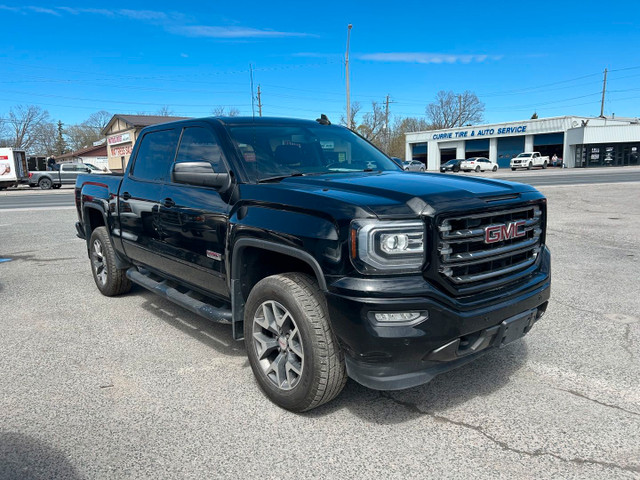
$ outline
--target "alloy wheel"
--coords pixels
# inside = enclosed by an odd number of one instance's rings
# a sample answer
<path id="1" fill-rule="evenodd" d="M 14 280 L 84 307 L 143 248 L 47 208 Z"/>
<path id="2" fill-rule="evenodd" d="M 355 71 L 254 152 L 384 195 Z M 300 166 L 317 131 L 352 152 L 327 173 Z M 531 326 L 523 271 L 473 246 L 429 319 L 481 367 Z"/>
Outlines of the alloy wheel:
<path id="1" fill-rule="evenodd" d="M 264 374 L 274 386 L 282 390 L 290 390 L 296 387 L 300 381 L 304 367 L 304 351 L 300 332 L 292 315 L 283 305 L 275 301 L 266 301 L 257 309 L 254 315 L 252 329 L 253 344 L 259 364 Z"/>
<path id="2" fill-rule="evenodd" d="M 107 268 L 103 252 L 103 248 L 102 244 L 99 240 L 95 240 L 92 246 L 91 259 L 92 264 L 95 274 L 96 278 L 100 283 L 101 285 L 105 285 L 107 281 Z"/>

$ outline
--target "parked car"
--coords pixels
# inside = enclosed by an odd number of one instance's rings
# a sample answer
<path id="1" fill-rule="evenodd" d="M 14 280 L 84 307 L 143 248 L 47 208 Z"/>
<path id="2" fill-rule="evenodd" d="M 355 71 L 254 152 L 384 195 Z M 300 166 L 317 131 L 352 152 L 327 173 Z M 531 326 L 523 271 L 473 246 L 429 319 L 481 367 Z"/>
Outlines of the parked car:
<path id="1" fill-rule="evenodd" d="M 472 157 L 461 162 L 460 168 L 466 172 L 473 171 L 477 172 L 484 171 L 491 171 L 496 172 L 499 168 L 497 163 L 492 162 L 488 159 L 484 157 Z"/>
<path id="2" fill-rule="evenodd" d="M 460 166 L 464 159 L 453 159 L 448 161 L 440 166 L 440 171 L 444 173 L 448 171 L 457 172 L 459 172 L 461 168 Z"/>
<path id="3" fill-rule="evenodd" d="M 81 163 L 92 170 L 91 174 L 92 173 L 112 173 L 107 167 L 101 168 L 94 165 L 90 163 L 84 162 L 85 163 Z"/>
<path id="4" fill-rule="evenodd" d="M 415 160 L 410 160 L 412 161 L 404 161 L 402 162 L 402 166 L 405 171 L 414 171 L 425 172 L 426 170 L 425 164 L 419 161 Z"/>
<path id="5" fill-rule="evenodd" d="M 540 167 L 545 170 L 549 164 L 549 156 L 543 156 L 538 152 L 524 152 L 519 154 L 511 160 L 510 165 L 513 172 L 518 168 L 525 168 L 529 170 L 533 167 Z"/>
<path id="6" fill-rule="evenodd" d="M 346 127 L 302 120 L 240 117 L 183 120 L 144 128 L 138 137 L 124 175 L 79 175 L 76 182 L 77 234 L 83 239 L 96 286 L 103 295 L 112 296 L 128 292 L 133 282 L 209 320 L 229 324 L 234 340 L 244 340 L 250 366 L 260 387 L 278 406 L 295 411 L 307 411 L 333 399 L 343 388 L 348 376 L 370 389 L 393 390 L 413 387 L 526 335 L 545 312 L 550 295 L 550 254 L 545 244 L 547 199 L 530 185 L 464 177 L 446 179 L 433 175 L 407 175 L 399 165 Z"/>
<path id="7" fill-rule="evenodd" d="M 80 173 L 103 174 L 108 173 L 92 165 L 80 163 L 61 163 L 53 165 L 53 170 L 47 171 L 37 171 L 29 172 L 29 177 L 28 182 L 30 187 L 39 187 L 44 190 L 53 188 L 57 189 L 64 185 L 74 185 L 77 177 Z"/>

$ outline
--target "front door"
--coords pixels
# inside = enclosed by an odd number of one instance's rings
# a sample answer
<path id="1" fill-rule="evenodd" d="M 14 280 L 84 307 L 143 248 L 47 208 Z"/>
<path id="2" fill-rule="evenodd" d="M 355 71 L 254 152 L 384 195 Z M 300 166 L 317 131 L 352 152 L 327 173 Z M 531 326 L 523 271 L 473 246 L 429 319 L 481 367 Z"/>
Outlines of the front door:
<path id="1" fill-rule="evenodd" d="M 171 261 L 171 273 L 185 282 L 222 297 L 228 297 L 228 289 L 226 285 L 225 256 L 225 243 L 227 232 L 229 205 L 215 188 L 174 183 L 170 181 L 163 188 L 159 208 L 159 229 L 163 252 Z M 175 163 L 188 162 L 209 162 L 216 173 L 224 173 L 228 171 L 217 136 L 207 124 L 184 127 Z"/>

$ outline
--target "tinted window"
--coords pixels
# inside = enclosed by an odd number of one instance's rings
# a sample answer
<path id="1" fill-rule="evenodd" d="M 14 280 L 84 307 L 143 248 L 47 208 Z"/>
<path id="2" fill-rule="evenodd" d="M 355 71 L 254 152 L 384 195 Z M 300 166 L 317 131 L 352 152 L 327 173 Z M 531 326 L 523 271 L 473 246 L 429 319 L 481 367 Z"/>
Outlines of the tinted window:
<path id="1" fill-rule="evenodd" d="M 178 135 L 178 131 L 174 129 L 170 130 L 166 130 L 150 132 L 143 136 L 135 161 L 133 168 L 133 176 L 140 179 L 158 181 L 167 181 L 169 174 L 169 170 L 174 158 L 177 145 Z"/>
<path id="2" fill-rule="evenodd" d="M 224 173 L 227 171 L 224 163 L 222 150 L 214 133 L 206 128 L 198 127 L 190 127 L 185 129 L 179 147 L 176 163 L 189 162 L 210 162 L 215 173 Z"/>

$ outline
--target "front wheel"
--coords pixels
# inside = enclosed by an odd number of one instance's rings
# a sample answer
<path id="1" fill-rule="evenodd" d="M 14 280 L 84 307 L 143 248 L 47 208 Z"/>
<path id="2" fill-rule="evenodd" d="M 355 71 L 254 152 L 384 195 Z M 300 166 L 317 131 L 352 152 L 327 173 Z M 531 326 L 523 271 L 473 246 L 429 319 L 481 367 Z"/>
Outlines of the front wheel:
<path id="1" fill-rule="evenodd" d="M 131 282 L 126 276 L 126 270 L 117 268 L 115 253 L 108 234 L 106 227 L 102 226 L 94 229 L 89 242 L 91 266 L 94 279 L 96 285 L 102 294 L 106 296 L 113 296 L 125 293 L 129 291 L 131 287 Z"/>
<path id="2" fill-rule="evenodd" d="M 53 184 L 51 180 L 51 179 L 45 177 L 39 180 L 38 185 L 41 189 L 46 190 L 51 189 Z"/>
<path id="3" fill-rule="evenodd" d="M 479 166 L 478 165 L 475 169 L 475 172 L 479 172 L 481 171 L 481 167 Z"/>
<path id="4" fill-rule="evenodd" d="M 530 161 L 527 166 L 527 170 L 531 170 L 532 168 L 532 164 Z"/>
<path id="5" fill-rule="evenodd" d="M 497 172 L 498 168 L 497 166 L 494 166 L 492 170 L 493 172 Z"/>
<path id="6" fill-rule="evenodd" d="M 511 169 L 512 171 L 516 171 L 516 168 L 512 167 Z"/>
<path id="7" fill-rule="evenodd" d="M 267 277 L 256 284 L 250 292 L 245 308 L 244 323 L 244 338 L 250 365 L 257 381 L 264 393 L 275 403 L 281 407 L 296 412 L 303 412 L 319 406 L 333 399 L 342 391 L 347 379 L 343 354 L 330 327 L 325 298 L 316 281 L 308 275 L 299 273 L 288 273 Z"/>
<path id="8" fill-rule="evenodd" d="M 60 184 L 55 184 L 51 186 L 53 187 L 52 188 L 56 189 L 60 189 L 62 185 Z"/>
<path id="9" fill-rule="evenodd" d="M 419 169 L 420 172 L 425 172 L 425 167 L 420 167 L 420 171 Z"/>

